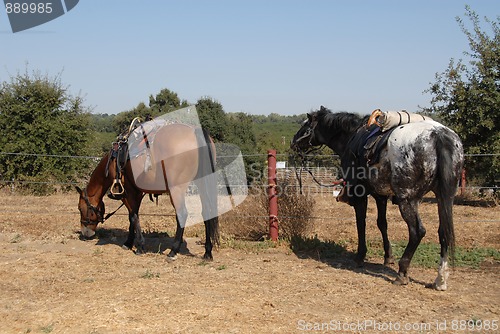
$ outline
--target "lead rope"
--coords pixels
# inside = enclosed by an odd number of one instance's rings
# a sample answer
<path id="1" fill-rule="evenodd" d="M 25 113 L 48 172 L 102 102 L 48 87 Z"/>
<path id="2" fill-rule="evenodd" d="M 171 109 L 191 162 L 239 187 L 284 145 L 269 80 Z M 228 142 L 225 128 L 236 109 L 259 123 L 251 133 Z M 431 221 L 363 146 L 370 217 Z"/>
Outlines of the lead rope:
<path id="1" fill-rule="evenodd" d="M 301 176 L 302 174 L 302 170 L 304 170 L 308 172 L 311 176 L 313 180 L 314 181 L 321 187 L 335 187 L 344 183 L 344 179 L 339 179 L 335 181 L 330 184 L 325 184 L 321 182 L 317 179 L 309 168 L 304 167 L 304 162 L 307 161 L 303 158 L 302 157 L 302 162 L 300 167 L 300 171 L 301 172 L 297 173 L 297 168 L 295 168 L 295 173 L 299 183 L 300 194 L 302 195 L 303 194 L 302 187 L 302 180 Z M 319 149 L 316 149 L 306 152 L 306 154 L 312 152 L 319 151 Z M 295 165 L 295 158 L 293 158 L 294 163 Z"/>
<path id="2" fill-rule="evenodd" d="M 103 219 L 102 223 L 104 223 L 104 221 L 105 221 L 115 214 L 121 207 L 123 207 L 125 203 L 122 202 L 122 203 L 116 210 L 111 213 L 108 213 Z"/>

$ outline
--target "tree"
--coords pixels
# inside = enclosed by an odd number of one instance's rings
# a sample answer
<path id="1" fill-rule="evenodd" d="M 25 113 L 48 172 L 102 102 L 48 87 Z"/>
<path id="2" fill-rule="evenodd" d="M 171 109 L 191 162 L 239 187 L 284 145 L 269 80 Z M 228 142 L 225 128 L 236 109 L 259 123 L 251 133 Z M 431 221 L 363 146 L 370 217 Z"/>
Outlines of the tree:
<path id="1" fill-rule="evenodd" d="M 138 117 L 144 120 L 149 116 L 152 116 L 151 108 L 147 107 L 142 101 L 136 107 L 128 111 L 125 111 L 118 114 L 114 118 L 113 122 L 115 131 L 117 135 L 124 132 L 128 130 L 130 125 L 134 118 Z"/>
<path id="2" fill-rule="evenodd" d="M 0 88 L 0 144 L 1 150 L 4 154 L 0 154 L 0 172 L 5 180 L 28 181 L 24 187 L 40 194 L 55 191 L 54 186 L 46 182 L 66 182 L 75 181 L 82 170 L 88 166 L 88 159 L 73 159 L 64 156 L 86 156 L 89 152 L 89 143 L 92 138 L 92 133 L 90 129 L 90 114 L 84 106 L 81 97 L 72 97 L 61 83 L 59 77 L 51 78 L 35 72 L 30 75 L 27 70 L 24 74 L 19 74 L 8 82 L 2 82 Z"/>
<path id="3" fill-rule="evenodd" d="M 465 154 L 500 154 L 500 38 L 499 30 L 500 16 L 495 22 L 485 18 L 492 33 L 491 37 L 481 26 L 480 21 L 476 13 L 466 6 L 466 16 L 472 24 L 472 30 L 468 29 L 464 21 L 458 17 L 456 19 L 461 29 L 468 39 L 470 51 L 465 53 L 470 59 L 468 66 L 461 60 L 457 61 L 451 59 L 447 68 L 444 72 L 436 74 L 436 80 L 426 92 L 430 92 L 432 96 L 430 109 L 424 110 L 433 113 L 445 123 L 454 129 L 461 138 L 464 145 Z M 466 167 L 469 175 L 482 185 L 490 185 L 500 178 L 500 156 L 494 156 L 492 160 L 477 156 L 466 159 Z"/>
<path id="4" fill-rule="evenodd" d="M 208 97 L 204 97 L 199 99 L 196 104 L 196 108 L 198 113 L 199 120 L 202 127 L 206 128 L 210 133 L 214 140 L 219 141 L 224 141 L 228 133 L 228 121 L 224 112 L 222 104 L 217 101 L 213 99 Z"/>
<path id="5" fill-rule="evenodd" d="M 178 96 L 178 94 L 165 88 L 160 91 L 156 96 L 150 95 L 149 100 L 149 106 L 153 114 L 150 116 L 155 117 L 180 108 L 189 106 L 186 100 L 181 101 Z"/>

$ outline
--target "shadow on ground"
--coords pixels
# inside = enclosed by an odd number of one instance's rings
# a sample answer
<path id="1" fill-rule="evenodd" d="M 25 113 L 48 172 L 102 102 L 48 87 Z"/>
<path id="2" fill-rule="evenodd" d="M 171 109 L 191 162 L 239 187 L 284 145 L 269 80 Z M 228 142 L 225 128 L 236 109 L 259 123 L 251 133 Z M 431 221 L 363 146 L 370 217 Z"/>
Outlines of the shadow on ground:
<path id="1" fill-rule="evenodd" d="M 291 241 L 291 249 L 298 258 L 305 259 L 313 259 L 335 268 L 363 274 L 384 280 L 392 283 L 398 275 L 397 271 L 390 267 L 382 264 L 365 261 L 362 266 L 358 265 L 355 260 L 355 253 L 348 250 L 344 245 L 336 243 L 333 241 L 325 241 L 321 240 L 316 237 L 309 238 L 300 236 L 294 236 Z M 417 280 L 410 279 L 412 282 L 426 286 L 429 284 Z"/>
<path id="2" fill-rule="evenodd" d="M 172 247 L 174 241 L 174 237 L 170 237 L 168 233 L 148 232 L 142 232 L 145 239 L 145 244 L 144 248 L 145 253 L 167 254 Z M 96 245 L 100 246 L 109 245 L 115 245 L 121 247 L 124 245 L 128 235 L 128 231 L 122 229 L 113 228 L 109 229 L 97 229 L 95 236 L 91 239 L 96 241 Z M 185 239 L 181 246 L 180 254 L 190 256 L 197 256 L 191 252 Z"/>

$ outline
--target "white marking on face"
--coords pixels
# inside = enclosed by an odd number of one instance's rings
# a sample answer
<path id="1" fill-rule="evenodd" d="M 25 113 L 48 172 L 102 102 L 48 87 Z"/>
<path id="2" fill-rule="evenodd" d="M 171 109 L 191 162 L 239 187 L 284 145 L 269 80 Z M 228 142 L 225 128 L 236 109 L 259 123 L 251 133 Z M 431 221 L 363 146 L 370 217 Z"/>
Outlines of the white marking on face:
<path id="1" fill-rule="evenodd" d="M 88 227 L 89 226 L 83 226 L 82 224 L 81 228 L 81 232 L 84 237 L 89 238 L 93 237 L 95 235 L 95 231 Z"/>

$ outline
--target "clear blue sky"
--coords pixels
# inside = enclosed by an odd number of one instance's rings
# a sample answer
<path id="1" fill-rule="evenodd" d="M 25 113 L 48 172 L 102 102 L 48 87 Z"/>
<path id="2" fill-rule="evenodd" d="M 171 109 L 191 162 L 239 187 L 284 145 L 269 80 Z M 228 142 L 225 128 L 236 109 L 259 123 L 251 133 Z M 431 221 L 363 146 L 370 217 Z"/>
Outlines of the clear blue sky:
<path id="1" fill-rule="evenodd" d="M 377 108 L 385 110 L 405 109 L 416 112 L 419 106 L 429 106 L 430 96 L 422 93 L 434 79 L 435 73 L 445 71 L 450 58 L 464 58 L 463 52 L 469 50 L 467 40 L 455 20 L 456 16 L 464 17 L 466 2 L 482 18 L 486 16 L 494 20 L 500 13 L 500 0 L 477 0 L 465 2 L 454 0 L 374 0 L 370 1 L 300 0 L 230 0 L 226 1 L 166 0 L 80 0 L 79 4 L 65 15 L 45 24 L 13 35 L 4 9 L 0 9 L 0 81 L 8 80 L 19 71 L 37 70 L 52 77 L 61 74 L 62 83 L 70 86 L 71 94 L 84 96 L 86 106 L 93 107 L 93 113 L 116 113 L 132 109 L 140 102 L 148 103 L 150 95 L 166 88 L 178 93 L 179 97 L 194 103 L 201 97 L 208 96 L 222 103 L 226 112 L 242 111 L 251 114 L 301 114 L 324 105 L 335 111 L 367 113 Z"/>

